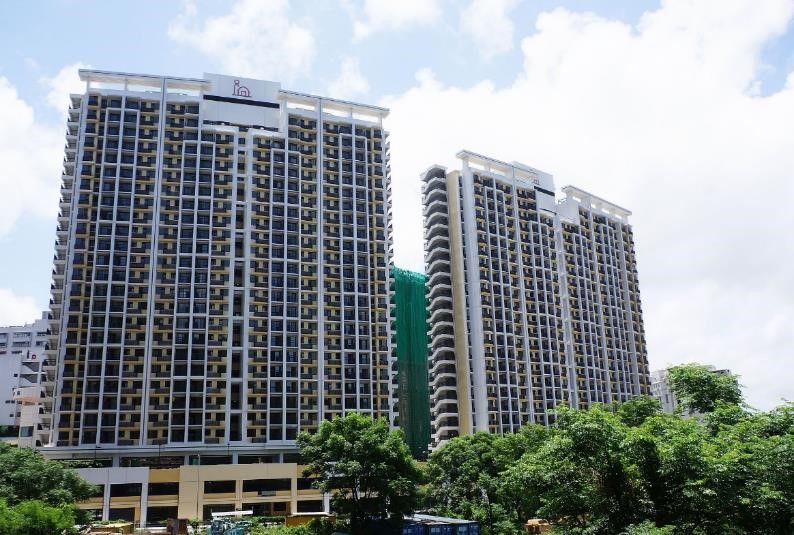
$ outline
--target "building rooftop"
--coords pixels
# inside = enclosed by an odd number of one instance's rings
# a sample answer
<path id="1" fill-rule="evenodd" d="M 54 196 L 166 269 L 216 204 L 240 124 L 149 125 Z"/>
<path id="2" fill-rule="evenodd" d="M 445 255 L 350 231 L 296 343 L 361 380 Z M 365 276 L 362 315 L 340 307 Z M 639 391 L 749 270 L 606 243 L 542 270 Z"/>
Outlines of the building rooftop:
<path id="1" fill-rule="evenodd" d="M 572 198 L 578 202 L 596 210 L 620 219 L 626 220 L 632 213 L 632 212 L 616 204 L 612 203 L 586 191 L 571 185 L 567 185 L 562 188 L 562 192 L 566 195 L 566 198 Z"/>
<path id="2" fill-rule="evenodd" d="M 214 89 L 212 75 L 205 73 L 203 78 L 195 78 L 120 72 L 90 69 L 79 69 L 79 78 L 86 82 L 89 89 L 111 89 L 127 91 L 141 90 L 146 91 L 160 91 L 165 83 L 165 90 L 184 90 L 198 92 L 212 91 Z M 390 113 L 388 108 L 294 91 L 279 89 L 278 94 L 280 99 L 292 103 L 313 106 L 318 102 L 322 100 L 324 110 L 336 110 L 348 114 L 362 114 L 375 116 L 380 119 L 385 117 Z M 235 78 L 231 76 L 220 75 L 229 78 Z"/>

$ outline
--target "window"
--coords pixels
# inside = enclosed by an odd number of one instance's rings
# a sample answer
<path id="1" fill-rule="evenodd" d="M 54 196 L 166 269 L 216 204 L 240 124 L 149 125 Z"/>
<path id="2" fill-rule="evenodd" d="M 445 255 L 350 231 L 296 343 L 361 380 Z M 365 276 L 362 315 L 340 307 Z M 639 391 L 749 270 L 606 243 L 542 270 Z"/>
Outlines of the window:
<path id="1" fill-rule="evenodd" d="M 148 483 L 148 494 L 156 496 L 169 495 L 179 495 L 179 482 L 163 482 L 161 483 Z"/>
<path id="2" fill-rule="evenodd" d="M 128 483 L 126 484 L 112 484 L 110 493 L 111 497 L 122 497 L 133 496 L 140 497 L 142 490 L 142 483 Z"/>
<path id="3" fill-rule="evenodd" d="M 204 494 L 230 493 L 235 493 L 235 480 L 225 480 L 223 481 L 204 481 Z"/>
<path id="4" fill-rule="evenodd" d="M 243 492 L 270 493 L 280 491 L 289 491 L 291 488 L 291 479 L 255 479 L 251 480 L 243 480 Z"/>

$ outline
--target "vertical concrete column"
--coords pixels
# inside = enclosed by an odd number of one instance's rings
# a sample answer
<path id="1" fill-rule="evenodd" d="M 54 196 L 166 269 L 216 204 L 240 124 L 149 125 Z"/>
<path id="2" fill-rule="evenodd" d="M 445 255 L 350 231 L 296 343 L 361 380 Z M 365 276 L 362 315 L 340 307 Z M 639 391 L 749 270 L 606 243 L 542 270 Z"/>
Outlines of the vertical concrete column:
<path id="1" fill-rule="evenodd" d="M 290 514 L 294 514 L 297 513 L 297 477 L 290 477 L 291 485 L 291 493 Z"/>
<path id="2" fill-rule="evenodd" d="M 140 527 L 142 528 L 146 526 L 147 519 L 148 501 L 148 477 L 146 482 L 141 483 L 140 513 Z"/>
<path id="3" fill-rule="evenodd" d="M 199 466 L 181 466 L 179 469 L 179 491 L 178 514 L 179 518 L 192 518 L 196 517 L 201 518 L 201 511 L 200 497 L 202 489 L 199 474 Z"/>
<path id="4" fill-rule="evenodd" d="M 195 517 L 198 518 L 203 519 L 203 507 L 204 489 L 204 485 L 201 479 L 201 466 L 200 464 L 196 466 L 196 510 Z"/>
<path id="5" fill-rule="evenodd" d="M 111 487 L 110 478 L 106 476 L 105 481 L 103 499 L 102 520 L 106 521 L 109 520 L 110 498 Z"/>

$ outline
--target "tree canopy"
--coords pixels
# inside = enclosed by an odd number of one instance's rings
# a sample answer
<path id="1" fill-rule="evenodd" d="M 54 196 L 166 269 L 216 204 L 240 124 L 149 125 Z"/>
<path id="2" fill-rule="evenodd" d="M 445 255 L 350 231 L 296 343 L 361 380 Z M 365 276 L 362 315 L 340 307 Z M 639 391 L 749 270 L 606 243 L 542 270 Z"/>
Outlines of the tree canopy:
<path id="1" fill-rule="evenodd" d="M 680 406 L 684 409 L 694 413 L 707 413 L 712 412 L 719 406 L 739 406 L 743 401 L 742 392 L 736 375 L 722 371 L 716 371 L 706 366 L 694 363 L 675 366 L 668 369 L 668 375 L 671 388 Z"/>
<path id="2" fill-rule="evenodd" d="M 698 408 L 714 408 L 702 418 L 663 414 L 656 401 L 641 397 L 615 406 L 594 406 L 586 410 L 559 408 L 555 425 L 548 429 L 532 424 L 515 434 L 502 436 L 479 434 L 456 438 L 432 453 L 427 464 L 427 506 L 439 513 L 481 520 L 486 534 L 517 534 L 527 518 L 542 517 L 553 523 L 556 531 L 574 534 L 761 534 L 794 533 L 794 404 L 788 404 L 766 413 L 753 413 L 742 407 L 742 398 L 728 397 L 724 388 L 712 391 L 720 401 L 711 405 L 701 403 Z"/>
<path id="3" fill-rule="evenodd" d="M 56 461 L 47 460 L 38 452 L 32 449 L 15 447 L 0 442 L 0 535 L 43 535 L 60 534 L 71 531 L 77 521 L 85 518 L 85 513 L 77 509 L 74 504 L 91 496 L 95 488 L 80 477 L 74 470 L 68 469 Z"/>
<path id="4" fill-rule="evenodd" d="M 10 508 L 4 500 L 0 500 L 0 535 L 58 535 L 72 531 L 75 524 L 74 508 L 69 505 L 50 506 L 38 500 L 30 500 L 21 502 Z"/>
<path id="5" fill-rule="evenodd" d="M 400 430 L 389 431 L 388 421 L 382 419 L 374 420 L 370 417 L 354 413 L 341 417 L 336 417 L 322 422 L 315 434 L 302 433 L 297 437 L 302 460 L 306 465 L 305 476 L 316 477 L 316 487 L 332 494 L 334 509 L 342 522 L 349 522 L 352 534 L 371 532 L 373 524 L 402 522 L 403 516 L 413 512 L 417 504 L 421 472 L 412 458 Z"/>
<path id="6" fill-rule="evenodd" d="M 65 468 L 60 462 L 46 459 L 37 451 L 29 448 L 18 448 L 0 442 L 0 499 L 4 499 L 11 506 L 26 500 L 39 500 L 49 505 L 58 506 L 84 500 L 92 495 L 95 486 L 88 483 L 73 470 Z"/>

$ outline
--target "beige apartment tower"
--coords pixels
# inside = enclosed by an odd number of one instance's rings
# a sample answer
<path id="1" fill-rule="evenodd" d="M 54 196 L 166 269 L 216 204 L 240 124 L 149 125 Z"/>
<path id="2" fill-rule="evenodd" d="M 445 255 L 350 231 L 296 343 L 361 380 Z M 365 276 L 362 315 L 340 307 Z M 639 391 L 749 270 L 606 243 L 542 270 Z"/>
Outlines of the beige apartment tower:
<path id="1" fill-rule="evenodd" d="M 391 350 L 389 282 L 390 245 L 388 140 L 382 124 L 387 109 L 287 91 L 274 82 L 210 74 L 194 79 L 82 70 L 86 93 L 71 98 L 52 291 L 49 393 L 54 405 L 49 444 L 42 449 L 51 457 L 106 458 L 109 468 L 178 467 L 187 464 L 234 464 L 290 461 L 298 432 L 315 430 L 321 421 L 353 410 L 396 422 L 395 371 Z M 245 484 L 239 481 L 222 488 L 237 499 L 219 505 L 240 507 Z M 296 482 L 280 487 L 296 500 Z"/>
<path id="2" fill-rule="evenodd" d="M 462 150 L 458 155 L 462 169 L 451 171 L 434 165 L 422 175 L 430 337 L 431 420 L 435 447 L 452 437 L 477 431 L 512 432 L 529 422 L 550 424 L 553 408 L 562 403 L 575 407 L 619 401 L 649 392 L 648 369 L 632 231 L 627 219 L 631 212 L 569 185 L 562 201 L 556 201 L 552 176 L 522 164 L 503 162 Z"/>

